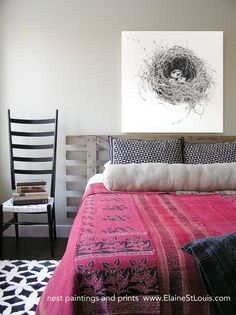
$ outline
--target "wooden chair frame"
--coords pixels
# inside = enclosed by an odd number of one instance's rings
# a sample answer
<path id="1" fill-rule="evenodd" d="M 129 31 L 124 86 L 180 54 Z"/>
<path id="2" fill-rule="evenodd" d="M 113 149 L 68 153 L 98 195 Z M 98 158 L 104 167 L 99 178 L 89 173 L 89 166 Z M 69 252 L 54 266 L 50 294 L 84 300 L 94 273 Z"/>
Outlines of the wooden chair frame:
<path id="1" fill-rule="evenodd" d="M 43 225 L 47 224 L 49 229 L 49 235 L 51 252 L 51 256 L 54 257 L 54 247 L 53 238 L 55 241 L 57 237 L 56 232 L 55 200 L 56 165 L 57 143 L 58 121 L 58 110 L 56 110 L 55 118 L 49 119 L 20 119 L 12 118 L 9 109 L 8 112 L 9 134 L 10 154 L 11 184 L 12 190 L 16 190 L 16 174 L 39 175 L 43 175 L 50 174 L 50 197 L 53 198 L 53 203 L 47 203 L 47 211 L 38 212 L 30 211 L 24 212 L 23 207 L 21 211 L 14 212 L 14 205 L 12 210 L 13 216 L 11 220 L 5 223 L 3 222 L 4 204 L 0 204 L 0 255 L 2 258 L 2 249 L 3 231 L 12 225 L 16 226 L 15 227 L 16 240 L 19 241 L 19 234 L 18 225 Z M 46 124 L 54 127 L 54 130 L 50 131 L 31 132 L 21 131 L 16 131 L 12 129 L 12 124 L 34 125 L 39 125 Z M 29 150 L 46 150 L 51 149 L 53 153 L 51 157 L 36 157 L 16 156 L 13 151 L 18 149 Z M 35 139 L 36 137 L 44 139 L 48 137 L 53 138 L 53 143 L 47 144 L 19 144 L 15 142 L 13 137 L 21 137 L 22 139 L 29 138 Z M 29 162 L 34 164 L 36 163 L 51 162 L 51 167 L 48 169 L 21 169 L 15 167 L 15 162 L 23 162 L 21 163 Z M 26 214 L 47 214 L 47 222 L 28 222 L 18 220 L 18 214 Z"/>

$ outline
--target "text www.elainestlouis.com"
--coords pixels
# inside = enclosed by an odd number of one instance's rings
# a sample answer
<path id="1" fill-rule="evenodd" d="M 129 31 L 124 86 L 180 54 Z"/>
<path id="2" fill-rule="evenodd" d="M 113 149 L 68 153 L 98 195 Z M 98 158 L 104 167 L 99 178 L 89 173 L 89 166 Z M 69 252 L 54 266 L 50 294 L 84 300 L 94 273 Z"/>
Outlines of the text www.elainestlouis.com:
<path id="1" fill-rule="evenodd" d="M 127 296 L 129 295 L 123 296 L 106 296 L 101 297 L 95 296 L 87 296 L 83 295 L 83 296 L 78 295 L 68 296 L 48 296 L 46 301 L 53 302 L 63 302 L 67 303 L 74 302 L 96 303 L 98 302 L 102 303 L 109 302 L 115 302 L 119 303 L 126 302 L 138 302 L 141 298 L 143 301 L 150 302 L 188 302 L 231 302 L 231 296 L 217 296 L 213 297 L 209 295 L 205 296 L 199 296 L 187 294 L 183 296 L 164 294 L 163 296 L 156 295 L 154 296 Z"/>

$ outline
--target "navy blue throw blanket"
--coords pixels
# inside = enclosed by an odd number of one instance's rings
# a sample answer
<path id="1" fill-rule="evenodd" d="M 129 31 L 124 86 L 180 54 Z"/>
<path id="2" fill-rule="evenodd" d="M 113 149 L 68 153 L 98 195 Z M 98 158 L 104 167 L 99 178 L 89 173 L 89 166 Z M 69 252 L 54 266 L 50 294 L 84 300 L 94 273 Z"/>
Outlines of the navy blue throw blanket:
<path id="1" fill-rule="evenodd" d="M 227 235 L 212 237 L 194 241 L 187 244 L 182 247 L 183 250 L 193 255 L 200 270 L 202 276 L 206 291 L 213 299 L 214 308 L 217 314 L 228 315 L 236 315 L 236 232 Z M 230 301 L 217 301 L 214 297 L 230 297 Z"/>

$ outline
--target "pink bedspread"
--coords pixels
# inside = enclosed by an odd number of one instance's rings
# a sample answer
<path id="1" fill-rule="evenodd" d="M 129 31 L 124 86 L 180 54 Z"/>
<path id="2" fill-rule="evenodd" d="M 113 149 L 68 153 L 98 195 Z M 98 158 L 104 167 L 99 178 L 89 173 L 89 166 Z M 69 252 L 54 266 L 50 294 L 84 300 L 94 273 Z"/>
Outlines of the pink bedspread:
<path id="1" fill-rule="evenodd" d="M 236 195 L 214 194 L 187 194 L 144 192 L 135 193 L 113 192 L 106 190 L 102 184 L 93 184 L 86 193 L 72 228 L 66 251 L 60 263 L 49 282 L 37 308 L 36 315 L 73 314 L 179 314 L 210 314 L 209 301 L 209 296 L 205 293 L 199 273 L 192 256 L 182 251 L 181 246 L 193 240 L 212 235 L 218 235 L 235 231 L 236 221 Z"/>

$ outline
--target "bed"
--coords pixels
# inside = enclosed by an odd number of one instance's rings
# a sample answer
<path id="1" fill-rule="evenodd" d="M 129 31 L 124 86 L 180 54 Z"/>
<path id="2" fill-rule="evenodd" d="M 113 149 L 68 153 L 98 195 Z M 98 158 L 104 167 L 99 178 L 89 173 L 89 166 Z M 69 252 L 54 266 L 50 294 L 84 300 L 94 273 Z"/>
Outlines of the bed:
<path id="1" fill-rule="evenodd" d="M 212 303 L 215 298 L 213 291 L 208 291 L 199 270 L 199 266 L 191 253 L 192 245 L 195 240 L 204 240 L 234 233 L 236 224 L 236 205 L 235 188 L 236 178 L 234 174 L 236 145 L 233 137 L 228 138 L 220 137 L 224 144 L 219 143 L 219 138 L 194 138 L 184 144 L 182 138 L 164 139 L 164 147 L 162 140 L 141 140 L 134 142 L 130 139 L 109 137 L 109 162 L 103 174 L 93 176 L 91 169 L 96 173 L 97 168 L 91 168 L 91 163 L 98 152 L 88 154 L 89 174 L 91 178 L 82 199 L 79 210 L 75 218 L 65 253 L 60 263 L 49 282 L 37 308 L 36 314 L 165 314 L 216 314 L 221 312 L 218 303 Z M 220 303 L 229 311 L 223 314 L 231 314 L 232 304 L 225 300 Z M 201 145 L 191 146 L 191 143 L 218 142 L 209 146 Z M 159 178 L 147 185 L 146 176 Z M 156 160 L 156 152 L 162 155 L 162 161 Z M 189 181 L 191 189 L 187 190 L 185 184 Z M 213 184 L 211 176 L 219 178 Z M 142 154 L 137 157 L 137 148 Z M 101 146 L 101 141 L 96 142 Z"/>

